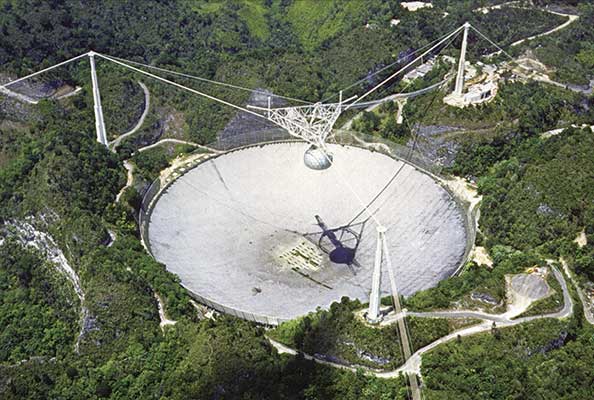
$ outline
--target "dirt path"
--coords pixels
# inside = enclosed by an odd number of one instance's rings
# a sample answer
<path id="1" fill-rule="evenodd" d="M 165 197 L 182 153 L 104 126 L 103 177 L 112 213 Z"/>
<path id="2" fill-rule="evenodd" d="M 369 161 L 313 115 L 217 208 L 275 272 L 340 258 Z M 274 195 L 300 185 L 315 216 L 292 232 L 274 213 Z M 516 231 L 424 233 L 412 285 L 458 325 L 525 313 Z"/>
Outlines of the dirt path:
<path id="1" fill-rule="evenodd" d="M 0 94 L 3 94 L 9 97 L 15 98 L 16 99 L 22 102 L 35 105 L 38 104 L 38 100 L 36 100 L 26 95 L 12 91 L 10 89 L 0 86 Z"/>
<path id="2" fill-rule="evenodd" d="M 82 87 L 78 87 L 78 85 L 75 89 L 67 93 L 55 97 L 56 100 L 60 100 L 68 98 L 76 95 L 82 91 L 83 90 Z"/>
<path id="3" fill-rule="evenodd" d="M 108 228 L 108 233 L 110 238 L 108 243 L 107 243 L 106 247 L 108 247 L 108 248 L 112 246 L 117 238 L 116 232 Z"/>
<path id="4" fill-rule="evenodd" d="M 478 8 L 473 10 L 475 12 L 487 13 L 491 11 L 492 10 L 500 9 L 507 6 L 511 6 L 515 4 L 519 3 L 519 1 L 511 1 L 503 3 L 489 6 L 487 6 Z"/>
<path id="5" fill-rule="evenodd" d="M 142 114 L 136 125 L 129 131 L 119 136 L 108 144 L 108 147 L 114 150 L 120 145 L 121 141 L 137 132 L 141 128 L 150 109 L 150 93 L 148 89 L 145 84 L 140 81 L 138 83 L 141 87 L 144 93 L 144 109 Z"/>
<path id="6" fill-rule="evenodd" d="M 576 237 L 573 242 L 577 244 L 580 249 L 588 244 L 588 241 L 585 229 L 585 227 Z"/>
<path id="7" fill-rule="evenodd" d="M 164 331 L 166 326 L 170 326 L 174 325 L 178 322 L 167 318 L 165 311 L 163 302 L 160 296 L 155 292 L 154 291 L 154 296 L 158 303 L 158 309 L 160 320 L 160 327 L 162 331 Z"/>
<path id="8" fill-rule="evenodd" d="M 321 359 L 305 353 L 301 353 L 305 359 L 314 361 L 318 363 L 334 367 L 339 369 L 348 370 L 352 372 L 356 372 L 356 368 L 346 365 L 336 363 Z M 281 354 L 285 354 L 296 355 L 300 352 L 270 338 L 266 337 L 270 344 Z M 368 371 L 374 371 L 368 369 Z"/>
<path id="9" fill-rule="evenodd" d="M 129 160 L 124 160 L 123 164 L 127 171 L 127 180 L 126 185 L 120 190 L 121 191 L 117 194 L 115 202 L 120 202 L 121 197 L 127 188 L 131 187 L 133 183 L 134 179 L 133 174 L 135 167 Z"/>
<path id="10" fill-rule="evenodd" d="M 594 125 L 588 126 L 590 125 L 583 124 L 580 126 L 573 124 L 569 127 L 556 129 L 541 133 L 539 136 L 544 139 L 549 138 L 553 136 L 559 135 L 561 133 L 566 129 L 573 128 L 577 128 L 582 129 L 587 128 L 589 127 L 594 133 Z"/>

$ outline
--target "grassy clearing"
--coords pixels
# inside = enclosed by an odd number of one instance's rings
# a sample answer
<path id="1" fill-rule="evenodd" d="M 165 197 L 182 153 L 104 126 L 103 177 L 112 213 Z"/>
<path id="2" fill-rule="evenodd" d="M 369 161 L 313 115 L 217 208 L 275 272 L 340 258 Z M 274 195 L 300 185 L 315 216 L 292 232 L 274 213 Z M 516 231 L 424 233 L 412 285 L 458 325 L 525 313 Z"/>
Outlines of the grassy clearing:
<path id="1" fill-rule="evenodd" d="M 318 47 L 325 41 L 334 37 L 340 32 L 344 32 L 355 17 L 361 14 L 362 10 L 365 6 L 365 2 L 354 1 L 352 2 L 329 1 L 297 0 L 288 8 L 287 18 L 293 27 L 296 34 L 304 48 L 309 51 L 313 50 Z"/>
<path id="2" fill-rule="evenodd" d="M 409 310 L 420 311 L 440 310 L 453 308 L 476 309 L 481 309 L 491 312 L 505 312 L 506 289 L 505 284 L 505 275 L 521 273 L 527 268 L 536 265 L 544 267 L 546 263 L 541 258 L 534 254 L 523 253 L 506 246 L 496 246 L 489 250 L 494 260 L 494 268 L 486 268 L 477 265 L 473 262 L 469 262 L 459 275 L 451 277 L 440 282 L 436 287 L 418 292 L 405 300 L 405 305 Z M 491 304 L 481 301 L 472 299 L 472 293 L 488 295 L 498 304 Z"/>
<path id="3" fill-rule="evenodd" d="M 263 1 L 248 0 L 244 0 L 243 7 L 239 10 L 238 14 L 245 22 L 249 30 L 251 35 L 263 41 L 268 40 L 270 33 L 268 22 L 266 16 L 267 11 L 263 4 Z"/>

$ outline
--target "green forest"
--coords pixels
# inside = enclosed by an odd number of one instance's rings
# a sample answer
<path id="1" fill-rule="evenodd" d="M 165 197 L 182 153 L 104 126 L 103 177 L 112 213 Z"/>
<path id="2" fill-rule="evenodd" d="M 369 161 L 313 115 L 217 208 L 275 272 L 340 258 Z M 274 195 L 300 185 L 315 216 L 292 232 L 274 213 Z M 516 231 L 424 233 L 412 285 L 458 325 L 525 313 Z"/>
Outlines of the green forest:
<path id="1" fill-rule="evenodd" d="M 125 191 L 122 203 L 114 200 L 126 181 L 125 159 L 134 163 L 139 182 L 150 183 L 176 155 L 202 151 L 180 144 L 133 153 L 140 147 L 166 137 L 209 144 L 236 114 L 234 110 L 170 88 L 99 59 L 97 65 L 109 140 L 133 128 L 145 107 L 141 79 L 152 95 L 148 115 L 138 133 L 112 152 L 96 142 L 89 64 L 85 59 L 32 80 L 38 86 L 62 84 L 81 88 L 81 94 L 64 100 L 46 99 L 30 106 L 0 94 L 0 399 L 225 399 L 382 400 L 411 398 L 405 377 L 376 378 L 364 368 L 392 370 L 403 362 L 396 328 L 370 329 L 353 314 L 366 305 L 349 299 L 272 329 L 225 315 L 204 319 L 178 278 L 150 256 L 141 243 L 136 219 L 140 198 L 136 189 Z M 594 79 L 594 6 L 586 1 L 535 0 L 535 9 L 505 8 L 484 14 L 472 10 L 503 2 L 495 0 L 433 0 L 433 7 L 410 13 L 393 0 L 150 0 L 144 1 L 0 0 L 0 84 L 91 50 L 147 64 L 310 101 L 329 98 L 358 80 L 345 96 L 366 90 L 389 72 L 371 76 L 409 50 L 422 47 L 468 21 L 502 46 L 560 25 L 566 18 L 546 12 L 542 7 L 560 7 L 580 15 L 580 23 L 509 50 L 514 57 L 531 50 L 561 83 L 583 85 Z M 483 196 L 477 244 L 486 247 L 494 262 L 491 268 L 469 261 L 457 276 L 443 280 L 438 286 L 402 300 L 407 309 L 417 311 L 447 309 L 459 303 L 472 304 L 471 293 L 481 292 L 505 303 L 505 276 L 562 257 L 581 282 L 594 281 L 594 133 L 580 124 L 594 124 L 594 96 L 537 82 L 503 84 L 493 103 L 459 110 L 441 103 L 444 92 L 419 96 L 405 106 L 406 125 L 395 124 L 395 103 L 386 103 L 375 113 L 363 113 L 353 128 L 406 146 L 421 126 L 457 126 L 456 157 L 443 173 L 476 179 L 479 194 Z M 545 319 L 451 341 L 422 356 L 423 395 L 428 399 L 594 399 L 594 328 L 585 321 L 579 300 L 573 288 L 574 316 L 563 320 Z M 47 254 L 57 255 L 28 244 L 36 235 L 19 233 L 19 220 L 50 236 L 80 278 L 84 302 Z M 476 320 L 419 319 L 407 318 L 415 350 Z M 175 81 L 243 105 L 251 94 L 178 77 Z M 357 366 L 355 372 L 307 360 L 303 354 L 320 353 L 330 361 Z M 492 45 L 473 36 L 469 58 L 494 52 Z M 160 327 L 157 294 L 175 325 Z M 298 355 L 280 354 L 267 339 L 272 338 L 298 350 Z M 378 99 L 402 89 L 397 82 L 375 93 Z M 534 314 L 557 307 L 558 296 L 532 310 Z M 588 240 L 583 247 L 573 241 L 583 230 Z M 568 128 L 549 138 L 539 134 L 555 128 Z M 455 57 L 459 40 L 444 52 Z M 436 82 L 445 68 L 422 83 Z"/>

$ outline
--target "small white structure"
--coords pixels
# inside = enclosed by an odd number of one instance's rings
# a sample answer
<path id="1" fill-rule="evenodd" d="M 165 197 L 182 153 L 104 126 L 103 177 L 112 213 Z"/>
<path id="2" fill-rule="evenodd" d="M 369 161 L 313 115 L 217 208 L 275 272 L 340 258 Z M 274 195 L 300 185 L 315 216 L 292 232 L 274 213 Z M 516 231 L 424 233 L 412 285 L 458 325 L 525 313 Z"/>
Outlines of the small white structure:
<path id="1" fill-rule="evenodd" d="M 400 3 L 401 7 L 402 7 L 412 12 L 425 8 L 431 8 L 433 7 L 432 3 L 428 2 L 414 1 L 410 1 L 412 2 L 402 2 Z"/>
<path id="2" fill-rule="evenodd" d="M 486 76 L 481 82 L 464 87 L 468 90 L 460 95 L 458 95 L 454 92 L 444 98 L 444 102 L 449 105 L 462 108 L 471 105 L 475 105 L 491 101 L 496 96 L 498 89 L 498 85 L 497 83 L 499 76 L 495 74 Z"/>
<path id="3" fill-rule="evenodd" d="M 498 89 L 497 84 L 493 81 L 489 81 L 483 84 L 479 84 L 470 86 L 468 92 L 463 95 L 464 103 L 467 104 L 479 104 L 491 100 L 496 94 Z"/>
<path id="4" fill-rule="evenodd" d="M 398 25 L 401 21 L 398 19 L 394 18 L 390 20 L 390 26 L 394 27 Z"/>
<path id="5" fill-rule="evenodd" d="M 422 78 L 428 74 L 433 68 L 435 64 L 435 59 L 431 58 L 426 62 L 422 64 L 410 71 L 405 74 L 402 79 L 406 82 L 409 82 L 419 78 Z"/>

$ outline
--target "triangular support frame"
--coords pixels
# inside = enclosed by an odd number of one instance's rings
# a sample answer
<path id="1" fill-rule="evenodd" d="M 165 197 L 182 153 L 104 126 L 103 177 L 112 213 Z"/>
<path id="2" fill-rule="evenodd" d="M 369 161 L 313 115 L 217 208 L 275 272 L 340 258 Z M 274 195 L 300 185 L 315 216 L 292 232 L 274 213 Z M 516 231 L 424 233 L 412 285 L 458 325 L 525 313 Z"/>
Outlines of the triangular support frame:
<path id="1" fill-rule="evenodd" d="M 281 127 L 287 130 L 290 135 L 301 139 L 321 149 L 325 149 L 325 143 L 332 131 L 333 126 L 344 109 L 346 103 L 355 98 L 355 96 L 343 101 L 341 91 L 339 95 L 339 103 L 324 103 L 319 102 L 311 105 L 289 107 L 271 108 L 271 100 L 269 96 L 268 101 L 268 106 L 264 107 L 248 106 L 248 108 L 264 111 L 268 120 Z"/>

